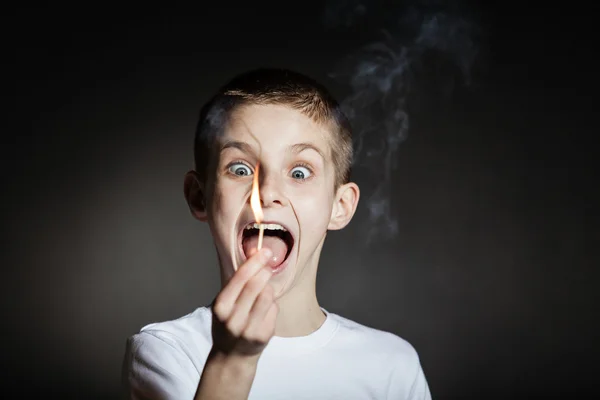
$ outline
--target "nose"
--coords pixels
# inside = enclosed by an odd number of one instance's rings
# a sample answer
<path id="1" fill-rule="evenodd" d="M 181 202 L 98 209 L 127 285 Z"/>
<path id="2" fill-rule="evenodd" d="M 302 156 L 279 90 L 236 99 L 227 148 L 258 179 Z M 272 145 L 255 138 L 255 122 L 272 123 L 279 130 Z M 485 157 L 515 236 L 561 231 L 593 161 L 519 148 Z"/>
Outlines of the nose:
<path id="1" fill-rule="evenodd" d="M 275 174 L 265 173 L 262 177 L 262 182 L 260 182 L 260 194 L 261 206 L 264 208 L 275 207 L 279 207 L 286 206 L 288 202 L 282 191 L 282 186 L 280 181 Z"/>

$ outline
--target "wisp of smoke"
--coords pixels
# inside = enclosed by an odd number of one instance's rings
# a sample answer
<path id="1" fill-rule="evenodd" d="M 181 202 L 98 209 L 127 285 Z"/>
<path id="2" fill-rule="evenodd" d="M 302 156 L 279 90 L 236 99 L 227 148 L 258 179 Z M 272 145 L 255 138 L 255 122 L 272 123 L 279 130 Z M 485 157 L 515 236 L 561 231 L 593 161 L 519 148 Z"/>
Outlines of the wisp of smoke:
<path id="1" fill-rule="evenodd" d="M 353 127 L 355 151 L 354 169 L 364 169 L 369 175 L 369 182 L 376 182 L 374 188 L 365 197 L 371 225 L 366 242 L 371 243 L 374 238 L 388 239 L 396 235 L 398 228 L 391 204 L 392 175 L 398 158 L 398 148 L 407 137 L 409 126 L 408 105 L 418 83 L 419 73 L 426 69 L 431 69 L 430 63 L 451 64 L 458 72 L 465 84 L 470 84 L 470 70 L 477 52 L 474 36 L 476 31 L 474 24 L 454 12 L 442 11 L 432 3 L 409 6 L 399 11 L 396 23 L 388 29 L 382 30 L 382 40 L 364 46 L 342 63 L 330 76 L 349 87 L 350 94 L 340 102 Z M 338 3 L 328 8 L 327 20 L 331 24 L 349 27 L 359 18 L 365 18 L 367 6 L 354 0 Z M 454 83 L 453 77 L 437 83 L 450 85 Z"/>

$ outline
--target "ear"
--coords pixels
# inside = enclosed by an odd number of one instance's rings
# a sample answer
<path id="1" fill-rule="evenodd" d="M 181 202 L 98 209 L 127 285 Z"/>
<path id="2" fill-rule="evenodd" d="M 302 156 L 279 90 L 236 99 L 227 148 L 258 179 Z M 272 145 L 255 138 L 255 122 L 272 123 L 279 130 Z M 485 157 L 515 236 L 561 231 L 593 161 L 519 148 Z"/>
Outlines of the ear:
<path id="1" fill-rule="evenodd" d="M 336 193 L 330 221 L 328 228 L 330 230 L 339 230 L 345 228 L 351 220 L 356 210 L 360 195 L 359 186 L 352 182 L 351 182 L 339 187 Z"/>
<path id="2" fill-rule="evenodd" d="M 198 173 L 192 170 L 186 173 L 184 180 L 184 195 L 186 199 L 192 215 L 197 219 L 203 222 L 207 222 L 207 212 L 206 205 L 207 203 L 204 185 Z"/>

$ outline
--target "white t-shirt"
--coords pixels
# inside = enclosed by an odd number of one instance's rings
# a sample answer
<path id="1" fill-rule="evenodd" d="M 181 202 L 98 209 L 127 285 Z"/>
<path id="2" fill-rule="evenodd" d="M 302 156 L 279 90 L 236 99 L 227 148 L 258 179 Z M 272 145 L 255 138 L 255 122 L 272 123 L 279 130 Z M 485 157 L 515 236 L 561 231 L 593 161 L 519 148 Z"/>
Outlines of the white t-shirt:
<path id="1" fill-rule="evenodd" d="M 430 400 L 431 395 L 416 351 L 408 342 L 393 334 L 367 327 L 324 310 L 327 318 L 320 328 L 308 336 L 290 338 L 273 337 L 264 350 L 259 360 L 256 373 L 249 396 L 250 400 L 296 399 L 300 400 L 341 399 L 346 400 L 391 399 Z M 128 339 L 123 367 L 123 377 L 128 399 L 169 399 L 186 400 L 194 397 L 203 367 L 212 345 L 211 329 L 212 313 L 209 307 L 201 307 L 189 314 L 176 320 L 146 325 L 141 331 Z"/>

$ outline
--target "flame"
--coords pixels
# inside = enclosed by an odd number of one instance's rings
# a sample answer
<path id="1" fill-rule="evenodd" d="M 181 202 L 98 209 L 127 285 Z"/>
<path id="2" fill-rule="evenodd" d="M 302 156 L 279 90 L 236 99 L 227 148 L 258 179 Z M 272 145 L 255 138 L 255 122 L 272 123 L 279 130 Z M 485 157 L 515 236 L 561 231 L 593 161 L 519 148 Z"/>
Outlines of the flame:
<path id="1" fill-rule="evenodd" d="M 255 217 L 256 223 L 261 223 L 264 217 L 260 203 L 259 184 L 259 164 L 258 161 L 255 169 L 253 181 L 252 190 L 250 201 L 251 207 Z"/>

